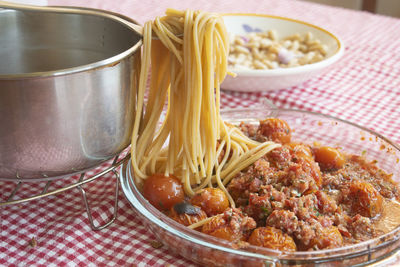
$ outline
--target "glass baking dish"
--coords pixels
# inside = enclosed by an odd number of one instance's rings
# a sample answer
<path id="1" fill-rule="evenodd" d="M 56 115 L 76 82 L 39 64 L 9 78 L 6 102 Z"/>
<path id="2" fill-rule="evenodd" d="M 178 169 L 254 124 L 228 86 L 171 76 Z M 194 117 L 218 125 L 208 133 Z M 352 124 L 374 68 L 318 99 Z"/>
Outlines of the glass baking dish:
<path id="1" fill-rule="evenodd" d="M 400 247 L 400 227 L 380 237 L 353 245 L 339 248 L 316 251 L 288 252 L 283 252 L 260 247 L 250 246 L 245 249 L 233 249 L 229 242 L 190 229 L 172 220 L 152 206 L 141 194 L 135 184 L 131 172 L 131 166 L 129 162 L 122 167 L 120 178 L 123 192 L 142 221 L 158 239 L 173 252 L 202 265 L 229 266 L 343 266 L 357 265 L 362 266 L 384 261 L 386 266 L 400 258 L 398 251 Z M 367 158 L 377 160 L 379 167 L 389 173 L 393 173 L 393 178 L 396 182 L 400 182 L 400 170 L 399 166 L 400 146 L 392 142 L 376 132 L 349 122 L 325 115 L 305 111 L 281 109 L 261 108 L 251 108 L 247 109 L 239 109 L 225 110 L 220 113 L 225 121 L 235 124 L 242 122 L 258 124 L 259 120 L 268 117 L 276 117 L 286 120 L 293 130 L 292 140 L 310 144 L 316 141 L 324 145 L 340 147 L 348 153 L 366 155 Z"/>

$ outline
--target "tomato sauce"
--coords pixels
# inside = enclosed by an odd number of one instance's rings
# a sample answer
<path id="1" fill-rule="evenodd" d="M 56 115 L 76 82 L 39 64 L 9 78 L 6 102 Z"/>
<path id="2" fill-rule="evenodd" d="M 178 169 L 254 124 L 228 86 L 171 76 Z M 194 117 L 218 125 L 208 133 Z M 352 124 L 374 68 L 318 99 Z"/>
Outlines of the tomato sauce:
<path id="1" fill-rule="evenodd" d="M 197 230 L 234 242 L 238 241 L 284 251 L 302 251 L 335 248 L 357 243 L 379 236 L 392 230 L 400 225 L 400 198 L 399 187 L 392 179 L 392 175 L 378 168 L 376 161 L 369 161 L 363 156 L 348 154 L 338 148 L 316 145 L 312 146 L 291 141 L 291 130 L 286 122 L 279 119 L 265 119 L 256 126 L 242 123 L 239 128 L 251 138 L 258 141 L 270 140 L 282 144 L 235 176 L 227 186 L 228 191 L 234 200 L 236 208 L 229 208 L 221 190 L 217 189 L 201 192 L 185 202 L 199 210 L 199 214 L 184 216 L 206 216 L 212 218 Z M 179 222 L 178 217 L 174 218 L 173 212 L 165 212 Z"/>

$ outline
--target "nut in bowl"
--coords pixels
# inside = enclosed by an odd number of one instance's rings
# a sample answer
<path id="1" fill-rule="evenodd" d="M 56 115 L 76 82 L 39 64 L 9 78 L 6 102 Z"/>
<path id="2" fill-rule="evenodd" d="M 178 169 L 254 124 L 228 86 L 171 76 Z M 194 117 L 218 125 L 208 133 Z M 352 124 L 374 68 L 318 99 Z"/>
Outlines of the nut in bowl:
<path id="1" fill-rule="evenodd" d="M 283 89 L 300 84 L 325 70 L 334 63 L 342 56 L 344 48 L 340 39 L 328 31 L 312 24 L 292 19 L 274 16 L 253 14 L 225 14 L 224 22 L 230 35 L 231 46 L 229 58 L 229 70 L 237 75 L 235 77 L 227 76 L 221 86 L 222 89 L 237 91 L 266 91 Z"/>

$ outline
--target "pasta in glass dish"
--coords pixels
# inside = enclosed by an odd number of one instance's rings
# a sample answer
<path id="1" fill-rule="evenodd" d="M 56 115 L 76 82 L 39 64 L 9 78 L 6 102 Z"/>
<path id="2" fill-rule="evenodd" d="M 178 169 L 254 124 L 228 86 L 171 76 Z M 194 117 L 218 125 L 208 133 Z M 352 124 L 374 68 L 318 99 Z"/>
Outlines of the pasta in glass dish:
<path id="1" fill-rule="evenodd" d="M 244 111 L 236 111 L 240 116 L 239 122 L 234 111 L 225 120 L 220 109 L 220 84 L 228 73 L 227 64 L 229 41 L 224 21 L 218 14 L 189 10 L 185 11 L 167 10 L 167 15 L 146 23 L 143 30 L 143 53 L 137 101 L 137 109 L 131 144 L 131 163 L 122 170 L 121 182 L 127 198 L 149 224 L 156 235 L 174 250 L 188 257 L 187 251 L 179 251 L 179 244 L 189 245 L 198 254 L 189 256 L 196 261 L 221 265 L 232 264 L 243 259 L 254 261 L 265 259 L 276 261 L 316 260 L 327 256 L 354 258 L 354 253 L 371 256 L 371 251 L 365 251 L 365 243 L 385 244 L 386 237 L 396 243 L 398 220 L 384 226 L 379 224 L 393 219 L 384 209 L 399 210 L 397 182 L 384 169 L 345 145 L 356 143 L 348 138 L 348 131 L 332 134 L 335 125 L 327 125 L 326 121 L 342 122 L 345 129 L 362 129 L 357 126 L 332 118 L 309 113 L 278 111 L 274 113 L 246 115 Z M 317 124 L 307 125 L 308 117 L 321 119 Z M 227 255 L 232 253 L 241 257 L 229 259 Z M 215 249 L 215 253 L 208 255 L 209 249 Z M 289 115 L 279 118 L 279 112 Z M 309 143 L 311 139 L 321 143 Z M 168 107 L 163 114 L 164 104 Z"/>

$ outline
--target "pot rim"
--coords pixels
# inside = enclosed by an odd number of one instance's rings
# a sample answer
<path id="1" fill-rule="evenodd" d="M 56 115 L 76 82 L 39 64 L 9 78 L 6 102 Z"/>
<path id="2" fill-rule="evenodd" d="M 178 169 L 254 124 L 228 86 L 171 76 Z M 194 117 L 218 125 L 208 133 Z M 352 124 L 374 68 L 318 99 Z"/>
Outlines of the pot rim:
<path id="1" fill-rule="evenodd" d="M 142 45 L 142 38 L 132 46 L 126 50 L 114 56 L 106 58 L 102 60 L 87 64 L 74 67 L 56 70 L 47 71 L 39 72 L 21 73 L 15 74 L 0 74 L 0 80 L 14 80 L 19 79 L 42 78 L 60 76 L 72 74 L 86 71 L 91 70 L 97 70 L 103 68 L 112 67 L 120 63 L 119 62 L 135 53 Z M 82 9 L 97 11 L 112 15 L 121 18 L 121 21 L 110 17 L 108 18 L 114 21 L 119 23 L 128 28 L 133 32 L 137 34 L 141 37 L 140 33 L 137 32 L 128 25 L 128 23 L 140 24 L 138 22 L 128 17 L 121 14 L 105 10 L 90 8 L 86 8 L 78 7 Z M 0 10 L 0 14 L 3 12 L 19 12 L 15 10 L 11 10 L 6 9 Z M 59 7 L 72 8 L 72 6 L 56 6 Z M 122 22 L 126 21 L 127 23 Z"/>

